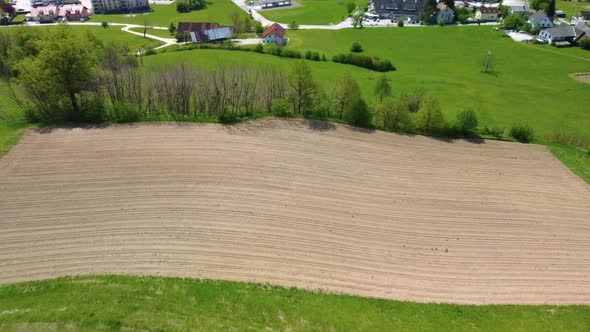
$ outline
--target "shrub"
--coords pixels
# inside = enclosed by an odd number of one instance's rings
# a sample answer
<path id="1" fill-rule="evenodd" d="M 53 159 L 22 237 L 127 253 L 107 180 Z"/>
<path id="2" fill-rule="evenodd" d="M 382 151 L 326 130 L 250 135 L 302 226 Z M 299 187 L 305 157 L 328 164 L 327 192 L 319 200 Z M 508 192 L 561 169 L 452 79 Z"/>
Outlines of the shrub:
<path id="1" fill-rule="evenodd" d="M 328 60 L 325 54 L 322 54 L 322 61 L 328 61 Z"/>
<path id="2" fill-rule="evenodd" d="M 255 48 L 254 49 L 255 52 L 260 53 L 264 53 L 264 48 L 262 44 L 256 44 Z"/>
<path id="3" fill-rule="evenodd" d="M 154 48 L 150 46 L 145 49 L 144 54 L 146 56 L 155 55 L 156 53 L 155 49 Z"/>
<path id="4" fill-rule="evenodd" d="M 477 114 L 473 110 L 467 109 L 468 110 L 463 110 L 457 113 L 457 119 L 455 127 L 458 131 L 463 133 L 467 133 L 471 132 L 475 130 L 478 124 Z"/>
<path id="5" fill-rule="evenodd" d="M 137 106 L 130 102 L 115 102 L 115 103 L 107 105 L 106 110 L 106 120 L 110 122 L 119 123 L 137 122 L 140 118 L 140 114 Z"/>
<path id="6" fill-rule="evenodd" d="M 585 50 L 590 50 L 590 37 L 582 39 L 580 43 L 580 47 Z"/>
<path id="7" fill-rule="evenodd" d="M 409 112 L 414 113 L 418 112 L 421 107 L 425 94 L 425 90 L 422 88 L 418 88 L 413 91 L 413 92 L 408 94 L 406 93 L 402 93 L 401 97 L 402 101 L 406 102 L 407 103 Z"/>
<path id="8" fill-rule="evenodd" d="M 288 99 L 280 99 L 274 101 L 271 108 L 271 111 L 274 115 L 282 117 L 287 117 L 292 115 L 291 104 Z"/>
<path id="9" fill-rule="evenodd" d="M 439 19 L 437 23 L 438 23 L 438 25 L 442 27 L 443 26 L 445 26 L 445 21 L 443 19 Z"/>
<path id="10" fill-rule="evenodd" d="M 352 51 L 350 52 L 358 53 L 363 52 L 363 48 L 361 44 L 357 41 L 355 41 L 352 45 L 350 50 Z"/>
<path id="11" fill-rule="evenodd" d="M 404 24 L 403 20 L 399 19 L 401 20 L 398 20 L 397 25 L 399 27 L 403 27 L 404 25 Z"/>
<path id="12" fill-rule="evenodd" d="M 369 108 L 365 101 L 361 98 L 357 98 L 350 108 L 347 111 L 345 118 L 347 123 L 351 125 L 363 127 L 370 127 L 372 122 L 372 113 Z"/>
<path id="13" fill-rule="evenodd" d="M 396 69 L 389 60 L 381 60 L 376 57 L 372 57 L 359 54 L 352 53 L 344 54 L 341 53 L 334 56 L 333 61 L 337 63 L 350 64 L 356 66 L 361 67 L 380 72 L 395 71 Z"/>
<path id="14" fill-rule="evenodd" d="M 109 23 L 105 21 L 104 20 L 101 24 L 101 25 L 103 28 L 107 28 L 109 27 Z"/>
<path id="15" fill-rule="evenodd" d="M 308 50 L 305 54 L 305 59 L 311 60 L 312 58 L 312 52 Z"/>
<path id="16" fill-rule="evenodd" d="M 504 132 L 504 130 L 500 128 L 496 127 L 488 128 L 489 127 L 484 127 L 481 131 L 482 134 L 485 135 L 493 136 L 497 138 L 501 138 Z"/>
<path id="17" fill-rule="evenodd" d="M 286 48 L 284 48 L 280 53 L 279 57 L 280 56 L 282 57 L 293 58 L 302 58 L 302 56 L 300 52 L 298 51 Z M 279 50 L 281 49 L 280 47 Z"/>
<path id="18" fill-rule="evenodd" d="M 353 1 L 348 1 L 347 4 L 347 11 L 348 15 L 351 15 L 356 8 L 356 3 Z"/>
<path id="19" fill-rule="evenodd" d="M 314 61 L 320 61 L 321 59 L 319 52 L 313 52 L 311 60 L 312 59 Z"/>
<path id="20" fill-rule="evenodd" d="M 228 108 L 223 110 L 218 116 L 219 121 L 222 123 L 234 123 L 238 122 L 239 118 L 239 112 L 235 108 L 229 107 Z"/>
<path id="21" fill-rule="evenodd" d="M 509 135 L 513 138 L 519 142 L 526 143 L 530 142 L 534 137 L 534 133 L 532 128 L 529 125 L 525 124 L 515 124 L 510 128 Z"/>
<path id="22" fill-rule="evenodd" d="M 289 24 L 288 28 L 289 26 L 289 29 L 294 30 L 298 30 L 299 28 L 299 24 L 294 21 L 293 21 Z"/>

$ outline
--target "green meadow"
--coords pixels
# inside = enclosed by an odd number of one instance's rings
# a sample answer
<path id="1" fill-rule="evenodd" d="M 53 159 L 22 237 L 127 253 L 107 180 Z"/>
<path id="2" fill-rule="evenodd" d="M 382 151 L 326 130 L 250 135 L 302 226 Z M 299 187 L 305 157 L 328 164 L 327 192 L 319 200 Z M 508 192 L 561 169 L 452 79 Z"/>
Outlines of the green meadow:
<path id="1" fill-rule="evenodd" d="M 103 22 L 122 23 L 143 25 L 147 22 L 149 25 L 156 26 L 167 27 L 173 22 L 176 26 L 179 21 L 198 22 L 215 22 L 228 25 L 233 23 L 229 15 L 236 12 L 244 16 L 248 15 L 237 7 L 229 0 L 208 0 L 206 9 L 192 11 L 188 13 L 177 13 L 175 4 L 165 5 L 161 5 L 151 4 L 152 12 L 142 13 L 137 13 L 129 15 L 125 14 L 102 14 L 91 16 L 91 22 Z"/>
<path id="2" fill-rule="evenodd" d="M 211 331 L 454 331 L 588 331 L 590 327 L 590 306 L 528 306 L 490 305 L 480 306 L 413 303 L 320 293 L 258 284 L 171 278 L 119 276 L 93 276 L 87 277 L 65 278 L 0 286 L 0 331 L 42 330 L 84 330 Z"/>
<path id="3" fill-rule="evenodd" d="M 266 10 L 260 10 L 259 13 L 269 20 L 284 23 L 290 23 L 294 21 L 299 24 L 322 25 L 333 25 L 342 22 L 347 16 L 347 9 L 345 1 L 331 0 L 294 0 L 298 5 L 291 8 L 281 8 Z"/>

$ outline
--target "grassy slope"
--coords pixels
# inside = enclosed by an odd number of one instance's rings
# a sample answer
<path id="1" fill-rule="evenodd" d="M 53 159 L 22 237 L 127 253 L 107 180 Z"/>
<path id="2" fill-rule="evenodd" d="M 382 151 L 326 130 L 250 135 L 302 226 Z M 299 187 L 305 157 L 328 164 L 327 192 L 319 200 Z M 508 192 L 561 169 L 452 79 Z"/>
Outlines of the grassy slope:
<path id="1" fill-rule="evenodd" d="M 0 157 L 4 155 L 14 144 L 16 144 L 24 132 L 24 128 L 29 126 L 22 115 L 22 113 L 14 100 L 9 97 L 9 91 L 8 87 L 4 81 L 0 81 Z"/>
<path id="2" fill-rule="evenodd" d="M 339 4 L 337 0 L 294 0 L 300 5 L 292 8 L 284 8 L 258 11 L 260 14 L 272 21 L 284 23 L 291 23 L 293 20 L 299 24 L 316 24 L 320 25 L 331 24 L 337 24 L 343 21 L 347 16 L 347 12 L 346 1 Z"/>
<path id="3" fill-rule="evenodd" d="M 232 13 L 237 12 L 244 16 L 248 15 L 228 0 L 209 0 L 207 9 L 194 11 L 187 13 L 177 13 L 175 4 L 167 5 L 149 5 L 154 11 L 149 13 L 141 13 L 137 14 L 133 17 L 128 17 L 124 14 L 106 14 L 94 15 L 90 20 L 94 22 L 108 22 L 136 24 L 143 25 L 146 19 L 150 25 L 157 26 L 167 27 L 173 22 L 176 26 L 179 21 L 208 22 L 215 22 L 228 25 L 232 23 L 230 16 Z"/>
<path id="4" fill-rule="evenodd" d="M 242 283 L 168 278 L 149 278 L 114 276 L 94 277 L 68 278 L 0 286 L 0 330 L 45 329 L 119 330 L 129 328 L 136 330 L 227 330 L 244 331 L 248 330 L 347 331 L 576 331 L 587 331 L 590 327 L 590 306 L 472 306 L 411 303 L 309 292 L 301 290 Z"/>
<path id="5" fill-rule="evenodd" d="M 541 137 L 559 130 L 590 139 L 590 114 L 586 109 L 590 102 L 590 85 L 573 80 L 568 77 L 568 73 L 590 71 L 590 53 L 578 48 L 558 49 L 545 45 L 527 45 L 515 42 L 489 27 L 427 27 L 423 28 L 385 29 L 370 29 L 330 31 L 307 30 L 289 31 L 290 47 L 300 49 L 313 49 L 329 54 L 347 52 L 353 41 L 361 41 L 366 54 L 390 59 L 399 70 L 390 75 L 393 86 L 397 92 L 423 86 L 440 99 L 445 113 L 451 118 L 459 109 L 470 107 L 477 109 L 482 125 L 507 127 L 516 122 L 529 122 Z M 496 65 L 496 75 L 481 73 L 483 60 L 488 50 L 493 53 Z"/>
<path id="6" fill-rule="evenodd" d="M 577 175 L 590 184 L 590 154 L 575 147 L 576 146 L 560 144 L 556 143 L 544 142 L 544 143 L 555 156 L 564 164 L 569 168 Z"/>

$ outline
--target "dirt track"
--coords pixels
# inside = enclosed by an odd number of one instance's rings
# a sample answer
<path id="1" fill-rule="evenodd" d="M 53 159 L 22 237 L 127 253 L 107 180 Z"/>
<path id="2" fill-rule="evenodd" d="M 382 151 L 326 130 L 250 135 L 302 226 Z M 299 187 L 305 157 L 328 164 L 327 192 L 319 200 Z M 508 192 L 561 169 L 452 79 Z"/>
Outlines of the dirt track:
<path id="1" fill-rule="evenodd" d="M 466 303 L 590 303 L 590 187 L 564 167 L 544 147 L 492 141 L 473 143 L 462 141 L 451 142 L 379 132 L 364 132 L 342 126 L 296 120 L 263 120 L 235 126 L 158 124 L 87 129 L 58 129 L 45 133 L 30 133 L 0 161 L 0 283 L 5 283 L 75 274 L 120 273 L 185 276 L 263 282 L 402 300 Z"/>

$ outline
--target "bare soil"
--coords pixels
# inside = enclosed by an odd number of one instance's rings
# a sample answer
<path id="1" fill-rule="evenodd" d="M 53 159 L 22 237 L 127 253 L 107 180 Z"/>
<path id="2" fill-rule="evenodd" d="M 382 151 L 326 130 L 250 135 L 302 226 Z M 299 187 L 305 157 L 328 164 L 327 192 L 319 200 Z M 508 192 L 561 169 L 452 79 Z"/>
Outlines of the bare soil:
<path id="1" fill-rule="evenodd" d="M 574 78 L 583 82 L 586 83 L 590 84 L 590 73 L 581 73 L 579 74 L 574 74 Z"/>
<path id="2" fill-rule="evenodd" d="M 431 138 L 354 129 L 345 126 L 313 121 L 268 119 L 232 126 L 212 124 L 148 124 L 111 126 L 102 128 L 47 129 L 29 133 L 0 162 L 0 284 L 78 274 L 122 274 L 179 276 L 261 282 L 392 299 L 426 302 L 521 304 L 590 304 L 590 187 L 561 164 L 542 146 L 494 141 L 439 140 Z"/>

